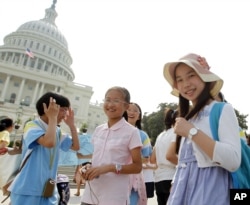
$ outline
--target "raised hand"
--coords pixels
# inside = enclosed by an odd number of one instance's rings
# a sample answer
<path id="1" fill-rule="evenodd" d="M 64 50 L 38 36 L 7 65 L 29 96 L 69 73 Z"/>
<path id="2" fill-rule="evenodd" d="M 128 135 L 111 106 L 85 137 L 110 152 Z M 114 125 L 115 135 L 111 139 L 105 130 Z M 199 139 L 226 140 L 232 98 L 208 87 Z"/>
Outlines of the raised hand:
<path id="1" fill-rule="evenodd" d="M 44 111 L 46 115 L 49 119 L 53 118 L 57 118 L 60 108 L 60 105 L 56 104 L 56 100 L 51 97 L 50 100 L 50 102 L 48 108 L 44 102 L 43 105 Z"/>
<path id="2" fill-rule="evenodd" d="M 70 127 L 74 126 L 74 112 L 72 108 L 69 108 L 67 114 L 64 119 L 64 122 Z"/>

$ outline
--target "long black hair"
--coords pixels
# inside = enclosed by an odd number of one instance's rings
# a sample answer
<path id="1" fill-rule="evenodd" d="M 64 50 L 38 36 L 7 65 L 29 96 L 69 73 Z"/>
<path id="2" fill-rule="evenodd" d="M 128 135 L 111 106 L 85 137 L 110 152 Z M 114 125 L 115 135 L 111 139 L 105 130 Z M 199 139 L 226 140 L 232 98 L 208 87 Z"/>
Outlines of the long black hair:
<path id="1" fill-rule="evenodd" d="M 171 128 L 173 125 L 174 127 L 176 117 L 178 116 L 178 110 L 174 110 L 170 108 L 167 108 L 165 111 L 165 116 L 164 121 L 165 129 L 167 130 Z"/>
<path id="2" fill-rule="evenodd" d="M 198 97 L 197 102 L 194 107 L 191 107 L 189 101 L 180 94 L 179 97 L 179 102 L 178 109 L 180 113 L 180 117 L 184 117 L 187 120 L 191 119 L 193 117 L 199 113 L 208 102 L 210 99 L 214 99 L 213 98 L 210 93 L 211 87 L 211 82 L 207 82 L 206 81 L 205 86 L 201 93 Z M 180 146 L 181 138 L 181 136 L 177 135 L 176 140 L 176 153 L 178 154 Z"/>

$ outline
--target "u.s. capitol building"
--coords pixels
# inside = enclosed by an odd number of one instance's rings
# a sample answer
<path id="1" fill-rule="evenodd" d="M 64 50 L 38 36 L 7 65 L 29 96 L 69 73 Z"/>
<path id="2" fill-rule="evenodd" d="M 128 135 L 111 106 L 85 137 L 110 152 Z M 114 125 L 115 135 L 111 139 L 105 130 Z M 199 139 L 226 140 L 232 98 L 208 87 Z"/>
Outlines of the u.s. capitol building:
<path id="1" fill-rule="evenodd" d="M 45 10 L 45 16 L 42 20 L 31 21 L 24 23 L 15 31 L 9 34 L 4 37 L 4 45 L 0 45 L 0 116 L 5 115 L 11 117 L 14 121 L 21 119 L 21 128 L 26 121 L 37 117 L 35 106 L 36 102 L 40 96 L 49 91 L 52 91 L 64 95 L 70 99 L 72 107 L 75 113 L 75 123 L 79 129 L 84 122 L 88 127 L 88 132 L 92 133 L 96 126 L 106 121 L 106 117 L 102 109 L 102 104 L 96 103 L 94 104 L 90 102 L 93 91 L 92 87 L 74 82 L 75 77 L 74 72 L 71 67 L 72 63 L 72 58 L 68 49 L 68 44 L 64 36 L 56 26 L 55 21 L 57 14 L 55 7 L 55 0 L 51 7 Z M 63 123 L 62 128 L 67 132 L 66 127 Z"/>

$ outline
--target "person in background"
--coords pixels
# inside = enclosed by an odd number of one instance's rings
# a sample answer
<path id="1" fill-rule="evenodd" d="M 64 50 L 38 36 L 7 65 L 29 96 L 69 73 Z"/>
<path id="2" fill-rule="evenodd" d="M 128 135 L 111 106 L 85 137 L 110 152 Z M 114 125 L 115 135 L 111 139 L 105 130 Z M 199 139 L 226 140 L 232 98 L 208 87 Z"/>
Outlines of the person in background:
<path id="1" fill-rule="evenodd" d="M 250 146 L 250 134 L 247 134 L 246 137 L 247 141 L 247 145 Z"/>
<path id="2" fill-rule="evenodd" d="M 130 200 L 130 205 L 135 205 L 139 204 L 140 205 L 147 204 L 147 198 L 151 198 L 154 192 L 154 183 L 153 170 L 151 169 L 144 169 L 143 168 L 142 173 L 131 175 L 130 176 L 130 185 L 131 189 Z M 137 103 L 130 103 L 128 108 L 127 111 L 127 121 L 132 125 L 138 129 L 143 146 L 141 150 L 141 154 L 142 160 L 144 167 L 148 164 L 149 160 L 148 162 L 150 156 L 152 152 L 152 148 L 150 140 L 146 132 L 142 130 L 141 122 L 142 118 L 142 111 L 140 107 Z"/>
<path id="3" fill-rule="evenodd" d="M 31 153 L 20 173 L 16 176 L 9 189 L 11 193 L 10 197 L 12 205 L 34 204 L 39 205 L 57 205 L 59 201 L 58 196 L 58 192 L 56 186 L 52 189 L 52 196 L 44 197 L 42 195 L 46 182 L 53 180 L 56 181 L 60 148 L 66 151 L 70 149 L 77 151 L 79 148 L 79 143 L 76 128 L 74 122 L 74 113 L 70 106 L 70 101 L 66 97 L 56 93 L 51 92 L 47 92 L 40 97 L 36 103 L 36 107 L 39 117 L 40 118 L 28 122 L 25 126 L 24 131 L 22 147 L 22 155 L 23 159 L 28 153 Z M 66 135 L 62 136 L 60 127 L 58 125 L 64 121 L 68 126 L 72 136 Z M 32 179 L 35 183 L 31 184 Z M 55 182 L 51 184 L 55 184 Z"/>
<path id="4" fill-rule="evenodd" d="M 178 109 L 179 113 L 174 127 L 174 131 L 181 140 L 178 157 L 178 162 L 176 174 L 175 174 L 167 204 L 170 205 L 191 205 L 195 204 L 222 205 L 230 205 L 230 188 L 232 188 L 232 179 L 229 172 L 236 171 L 240 165 L 241 159 L 241 147 L 239 135 L 237 118 L 233 107 L 227 102 L 222 110 L 218 127 L 218 132 L 220 141 L 214 141 L 209 121 L 210 112 L 214 104 L 218 103 L 214 99 L 218 94 L 223 84 L 223 80 L 218 76 L 211 72 L 205 58 L 195 54 L 189 54 L 176 61 L 167 63 L 164 65 L 164 77 L 173 89 L 172 94 L 179 97 Z"/>
<path id="5" fill-rule="evenodd" d="M 214 99 L 219 102 L 227 102 L 225 99 L 224 95 L 221 91 L 218 93 L 219 94 L 215 96 Z"/>
<path id="6" fill-rule="evenodd" d="M 155 164 L 151 164 L 150 162 L 151 154 L 148 158 L 144 158 L 142 165 L 142 171 L 144 180 L 146 187 L 147 198 L 152 198 L 154 197 L 155 185 L 154 170 L 156 169 L 156 165 Z M 151 149 L 153 152 L 153 149 L 151 145 Z"/>
<path id="7" fill-rule="evenodd" d="M 82 183 L 83 185 L 85 184 L 85 180 L 83 179 L 79 170 L 81 167 L 83 163 L 89 162 L 92 156 L 93 151 L 93 147 L 91 143 L 91 137 L 88 133 L 87 135 L 87 130 L 86 128 L 82 128 L 80 131 L 79 138 L 80 149 L 79 150 L 76 154 L 77 154 L 78 161 L 78 165 L 76 167 L 74 179 L 77 185 L 77 190 L 75 194 L 73 195 L 78 196 L 80 196 L 80 190 Z"/>
<path id="8" fill-rule="evenodd" d="M 81 169 L 82 175 L 86 181 L 85 188 L 81 201 L 81 205 L 125 205 L 129 204 L 129 175 L 140 173 L 142 169 L 141 150 L 142 145 L 138 130 L 138 129 L 127 122 L 124 115 L 129 106 L 130 100 L 130 92 L 124 87 L 115 86 L 108 89 L 105 94 L 103 109 L 108 118 L 107 122 L 97 127 L 91 137 L 94 150 L 92 157 L 92 165 L 87 165 Z"/>
<path id="9" fill-rule="evenodd" d="M 170 193 L 171 183 L 173 178 L 176 170 L 176 166 L 178 159 L 177 155 L 175 153 L 175 149 L 171 152 L 175 154 L 170 155 L 171 161 L 167 160 L 166 158 L 166 154 L 172 143 L 173 143 L 172 147 L 175 147 L 175 141 L 176 135 L 174 132 L 173 125 L 174 127 L 176 117 L 178 114 L 178 112 L 170 108 L 167 108 L 164 113 L 165 115 L 164 120 L 165 130 L 162 132 L 157 136 L 155 146 L 154 146 L 152 155 L 150 159 L 151 163 L 157 164 L 157 168 L 154 172 L 155 178 L 155 187 L 157 198 L 158 205 L 166 205 Z"/>
<path id="10" fill-rule="evenodd" d="M 6 116 L 1 116 L 0 119 L 0 155 L 2 155 L 8 152 L 8 148 L 7 148 L 10 143 L 10 134 L 12 131 L 14 127 L 14 124 L 12 119 Z"/>
<path id="11" fill-rule="evenodd" d="M 57 180 L 56 182 L 59 195 L 59 200 L 58 205 L 67 205 L 69 202 L 70 198 L 70 194 L 69 177 L 67 175 L 63 174 L 58 174 L 57 176 Z"/>
<path id="12" fill-rule="evenodd" d="M 143 169 L 143 173 L 144 181 L 146 186 L 146 190 L 147 198 L 153 198 L 154 196 L 155 185 L 154 170 L 158 167 L 154 164 L 150 163 L 150 160 L 151 156 L 148 158 L 144 158 L 143 161 L 143 165 L 142 163 Z"/>
<path id="13" fill-rule="evenodd" d="M 4 196 L 8 195 L 8 193 L 9 193 L 5 187 L 5 185 L 14 172 L 16 172 L 16 171 L 18 167 L 16 166 L 15 165 L 18 160 L 10 157 L 10 152 L 13 151 L 12 148 L 8 148 L 8 147 L 10 143 L 10 134 L 14 128 L 14 124 L 12 119 L 6 116 L 1 116 L 0 119 L 0 188 L 2 191 Z"/>

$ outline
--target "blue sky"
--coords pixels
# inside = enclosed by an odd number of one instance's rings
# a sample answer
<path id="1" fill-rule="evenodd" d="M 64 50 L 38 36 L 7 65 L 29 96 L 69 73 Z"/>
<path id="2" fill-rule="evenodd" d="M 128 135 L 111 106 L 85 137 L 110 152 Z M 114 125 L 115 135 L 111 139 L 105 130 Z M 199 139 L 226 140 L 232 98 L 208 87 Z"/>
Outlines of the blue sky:
<path id="1" fill-rule="evenodd" d="M 157 111 L 157 106 L 163 102 L 177 102 L 177 98 L 170 95 L 171 88 L 163 78 L 163 67 L 166 62 L 175 60 L 190 52 L 198 53 L 206 58 L 211 67 L 211 70 L 224 79 L 224 85 L 222 91 L 229 102 L 243 114 L 249 114 L 248 91 L 248 83 L 249 78 L 247 73 L 250 44 L 250 35 L 249 22 L 250 16 L 248 0 L 143 0 L 57 0 L 56 9 L 58 16 L 55 23 L 59 29 L 66 37 L 73 60 L 72 68 L 76 76 L 76 82 L 92 86 L 94 91 L 91 102 L 101 102 L 106 90 L 113 85 L 120 85 L 129 89 L 133 101 L 138 103 L 142 108 L 143 112 L 149 112 Z M 0 41 L 2 46 L 4 36 L 14 31 L 22 24 L 28 21 L 42 19 L 45 13 L 45 9 L 51 6 L 53 0 L 1 0 L 0 17 L 1 26 Z"/>

